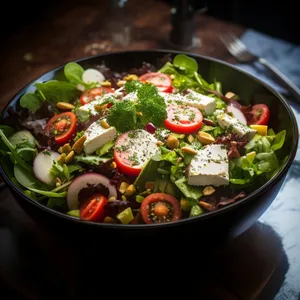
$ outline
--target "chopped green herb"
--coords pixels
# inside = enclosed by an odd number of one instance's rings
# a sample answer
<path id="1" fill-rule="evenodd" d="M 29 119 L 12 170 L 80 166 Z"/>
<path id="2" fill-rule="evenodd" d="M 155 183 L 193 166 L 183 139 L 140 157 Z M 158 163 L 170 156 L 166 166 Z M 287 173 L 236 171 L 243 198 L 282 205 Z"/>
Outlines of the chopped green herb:
<path id="1" fill-rule="evenodd" d="M 83 129 L 82 131 L 77 132 L 75 138 L 74 137 L 74 142 L 75 142 L 81 138 L 84 134 L 84 133 Z"/>

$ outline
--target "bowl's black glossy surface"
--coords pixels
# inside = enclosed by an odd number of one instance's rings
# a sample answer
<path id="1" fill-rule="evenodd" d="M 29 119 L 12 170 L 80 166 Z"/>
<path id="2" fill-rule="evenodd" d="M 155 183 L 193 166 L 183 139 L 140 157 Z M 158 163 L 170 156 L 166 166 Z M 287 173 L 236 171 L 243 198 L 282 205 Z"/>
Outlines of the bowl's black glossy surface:
<path id="1" fill-rule="evenodd" d="M 11 190 L 21 207 L 39 223 L 61 233 L 75 233 L 75 236 L 83 236 L 88 233 L 100 233 L 109 237 L 116 235 L 127 238 L 131 236 L 142 238 L 151 236 L 160 237 L 172 236 L 193 237 L 197 241 L 200 236 L 202 241 L 219 241 L 235 237 L 247 229 L 258 219 L 274 200 L 279 190 L 296 153 L 298 141 L 298 127 L 293 112 L 287 103 L 279 94 L 256 78 L 226 63 L 210 58 L 187 53 L 195 58 L 199 65 L 199 71 L 203 78 L 212 82 L 214 77 L 222 83 L 224 91 L 232 91 L 240 95 L 244 104 L 251 103 L 266 103 L 271 109 L 271 117 L 269 125 L 277 132 L 283 129 L 287 130 L 286 141 L 281 153 L 289 156 L 282 170 L 271 180 L 248 195 L 243 199 L 233 204 L 213 212 L 208 213 L 198 217 L 187 219 L 172 223 L 151 225 L 119 225 L 83 222 L 64 214 L 59 213 L 44 206 L 30 199 L 11 182 L 0 167 L 1 174 Z M 142 62 L 157 63 L 157 60 L 167 54 L 176 55 L 177 51 L 160 50 L 152 51 L 134 51 L 114 53 L 86 58 L 78 61 L 84 68 L 105 62 L 112 70 L 119 71 L 141 66 Z M 16 109 L 19 98 L 26 92 L 33 90 L 35 81 L 43 82 L 60 76 L 64 71 L 62 66 L 45 74 L 22 89 L 8 104 L 2 112 L 3 123 L 8 115 L 8 109 Z"/>

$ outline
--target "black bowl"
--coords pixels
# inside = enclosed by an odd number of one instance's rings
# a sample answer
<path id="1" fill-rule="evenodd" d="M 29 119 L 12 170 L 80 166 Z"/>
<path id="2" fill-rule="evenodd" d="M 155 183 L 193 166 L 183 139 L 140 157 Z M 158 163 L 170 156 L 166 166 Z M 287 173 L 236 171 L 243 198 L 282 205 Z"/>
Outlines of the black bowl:
<path id="1" fill-rule="evenodd" d="M 48 208 L 30 199 L 10 180 L 1 167 L 0 171 L 2 176 L 21 207 L 40 224 L 58 233 L 67 234 L 75 233 L 75 237 L 86 237 L 90 234 L 99 233 L 110 238 L 113 236 L 129 238 L 169 237 L 178 239 L 179 237 L 190 238 L 197 241 L 200 237 L 205 244 L 224 241 L 238 236 L 252 225 L 264 212 L 270 205 L 275 198 L 295 157 L 298 141 L 298 129 L 295 117 L 290 107 L 282 96 L 257 78 L 225 62 L 212 58 L 190 53 L 185 53 L 196 59 L 199 65 L 199 72 L 206 80 L 211 81 L 216 78 L 221 82 L 225 91 L 232 91 L 239 94 L 244 104 L 265 103 L 271 108 L 271 117 L 269 125 L 277 132 L 286 128 L 287 133 L 285 145 L 281 150 L 282 154 L 288 157 L 283 167 L 276 176 L 247 195 L 244 199 L 213 212 L 206 213 L 200 216 L 169 223 L 150 225 L 130 225 L 94 223 L 82 222 L 75 218 Z M 155 65 L 166 55 L 174 56 L 180 52 L 165 50 L 152 50 L 148 51 L 129 51 L 106 54 L 77 60 L 84 68 L 97 65 L 103 62 L 111 69 L 120 72 L 135 67 L 140 67 L 143 62 L 149 62 Z M 20 98 L 24 93 L 34 90 L 34 83 L 37 81 L 41 82 L 60 77 L 63 73 L 63 65 L 43 75 L 27 85 L 7 104 L 2 113 L 2 123 L 6 122 L 10 110 L 16 110 Z"/>

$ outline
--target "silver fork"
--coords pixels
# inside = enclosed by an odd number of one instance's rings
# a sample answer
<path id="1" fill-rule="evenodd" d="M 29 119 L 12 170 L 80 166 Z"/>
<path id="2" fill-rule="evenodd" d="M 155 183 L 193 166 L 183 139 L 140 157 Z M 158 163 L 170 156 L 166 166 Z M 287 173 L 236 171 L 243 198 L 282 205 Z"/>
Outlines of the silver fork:
<path id="1" fill-rule="evenodd" d="M 232 33 L 228 33 L 221 36 L 220 35 L 220 39 L 227 49 L 239 62 L 244 63 L 252 63 L 256 61 L 260 63 L 272 73 L 282 85 L 286 87 L 286 88 L 292 95 L 299 104 L 300 102 L 300 89 L 284 74 L 277 68 L 268 61 L 262 57 L 257 56 L 250 52 L 246 46 L 237 36 Z"/>

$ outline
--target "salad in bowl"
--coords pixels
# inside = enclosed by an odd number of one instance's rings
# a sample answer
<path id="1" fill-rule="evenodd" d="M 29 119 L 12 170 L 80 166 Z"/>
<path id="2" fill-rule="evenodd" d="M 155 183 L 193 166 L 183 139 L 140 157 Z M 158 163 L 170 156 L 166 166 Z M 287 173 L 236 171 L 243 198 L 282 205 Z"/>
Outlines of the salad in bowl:
<path id="1" fill-rule="evenodd" d="M 286 131 L 275 132 L 269 127 L 270 107 L 261 103 L 246 106 L 234 90 L 224 91 L 220 81 L 208 82 L 202 77 L 196 60 L 184 54 L 178 54 L 172 59 L 168 60 L 158 69 L 145 62 L 140 68 L 121 73 L 114 72 L 104 65 L 84 68 L 78 62 L 70 62 L 64 65 L 64 78 L 35 83 L 35 90 L 25 93 L 20 99 L 20 108 L 9 117 L 15 121 L 15 126 L 0 125 L 1 166 L 14 184 L 30 198 L 50 208 L 87 222 L 126 224 L 146 224 L 175 222 L 181 219 L 196 217 L 219 209 L 241 200 L 257 185 L 268 181 L 279 171 L 286 160 L 276 154 L 285 142 Z"/>

